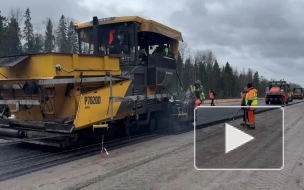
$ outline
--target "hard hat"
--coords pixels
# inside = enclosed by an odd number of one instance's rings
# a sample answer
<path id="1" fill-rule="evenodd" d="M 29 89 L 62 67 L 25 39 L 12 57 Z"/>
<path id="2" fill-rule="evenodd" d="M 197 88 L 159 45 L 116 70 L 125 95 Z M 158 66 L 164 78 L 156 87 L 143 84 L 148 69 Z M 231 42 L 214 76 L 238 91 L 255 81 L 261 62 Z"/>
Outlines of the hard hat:
<path id="1" fill-rule="evenodd" d="M 196 80 L 197 85 L 198 84 L 201 84 L 201 81 L 200 80 Z"/>

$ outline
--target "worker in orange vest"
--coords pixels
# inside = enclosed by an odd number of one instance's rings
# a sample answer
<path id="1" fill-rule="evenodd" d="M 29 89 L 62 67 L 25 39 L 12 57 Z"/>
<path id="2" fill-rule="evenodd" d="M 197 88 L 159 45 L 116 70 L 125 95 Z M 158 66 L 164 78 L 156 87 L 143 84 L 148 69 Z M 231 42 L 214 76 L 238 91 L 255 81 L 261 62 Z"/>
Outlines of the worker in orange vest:
<path id="1" fill-rule="evenodd" d="M 214 101 L 215 98 L 215 94 L 213 90 L 211 90 L 210 95 L 209 94 L 211 101 L 211 106 L 215 106 Z"/>
<path id="2" fill-rule="evenodd" d="M 243 112 L 243 123 L 240 124 L 242 125 L 247 125 L 248 118 L 248 114 L 246 109 L 242 108 Z M 242 95 L 241 106 L 245 106 L 245 101 L 247 90 L 247 86 L 245 86 L 244 88 L 244 92 L 243 90 Z"/>
<path id="3" fill-rule="evenodd" d="M 246 94 L 245 103 L 246 106 L 249 106 L 249 108 L 247 108 L 249 124 L 249 128 L 247 129 L 255 129 L 255 113 L 256 107 L 258 104 L 257 95 L 258 91 L 252 85 L 252 83 L 248 83 L 247 86 L 248 89 Z"/>

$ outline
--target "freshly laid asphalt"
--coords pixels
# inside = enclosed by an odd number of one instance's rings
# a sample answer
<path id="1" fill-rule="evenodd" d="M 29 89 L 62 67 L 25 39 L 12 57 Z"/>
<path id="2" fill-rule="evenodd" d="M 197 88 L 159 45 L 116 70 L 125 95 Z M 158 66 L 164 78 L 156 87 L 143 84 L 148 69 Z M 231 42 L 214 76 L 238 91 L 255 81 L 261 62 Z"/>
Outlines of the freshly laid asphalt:
<path id="1" fill-rule="evenodd" d="M 303 135 L 304 114 L 303 103 L 290 106 L 284 108 L 284 169 L 277 171 L 204 171 L 197 171 L 194 167 L 194 135 L 193 131 L 177 135 L 171 135 L 109 151 L 109 155 L 97 155 L 53 167 L 9 180 L 0 183 L 1 189 L 11 190 L 36 189 L 43 190 L 56 189 L 75 190 L 82 189 L 86 190 L 113 189 L 157 189 L 162 190 L 189 189 L 205 189 L 212 190 L 225 189 L 229 190 L 258 189 L 289 190 L 304 189 L 304 152 Z M 278 118 L 280 111 L 275 110 L 256 115 L 257 126 L 255 130 L 248 130 L 239 126 L 240 118 L 229 123 L 257 139 L 234 150 L 227 154 L 223 153 L 225 141 L 223 134 L 224 127 L 223 123 L 205 128 L 196 131 L 198 136 L 196 149 L 201 162 L 197 163 L 200 168 L 213 167 L 215 163 L 217 168 L 221 167 L 254 168 L 261 168 L 265 169 L 281 167 L 282 161 L 282 130 L 280 130 L 282 118 Z"/>
<path id="2" fill-rule="evenodd" d="M 12 145 L 4 145 L 0 146 L 0 149 L 2 153 L 0 157 L 0 177 L 5 177 L 3 176 L 9 175 L 13 175 L 17 171 L 24 171 L 36 165 L 44 165 L 49 162 L 51 162 L 54 157 L 59 158 L 68 156 L 64 154 L 60 154 L 56 156 L 45 157 L 41 158 L 40 156 L 51 154 L 55 155 L 58 151 L 57 149 L 49 147 L 42 147 L 37 145 L 25 144 L 16 144 Z M 239 110 L 239 108 L 220 108 L 217 106 L 240 106 L 241 103 L 235 102 L 233 103 L 219 103 L 218 105 L 211 108 L 200 108 L 197 112 L 198 125 L 232 117 L 233 114 Z M 266 106 L 264 102 L 261 100 L 258 106 Z M 304 101 L 294 100 L 291 104 L 299 102 L 303 102 Z M 240 112 L 236 115 L 240 116 L 243 114 Z M 0 180 L 4 180 L 4 178 Z"/>
<path id="3" fill-rule="evenodd" d="M 231 120 L 234 114 L 237 113 L 235 117 L 239 116 L 240 118 L 243 114 L 243 110 L 239 111 L 241 107 L 228 107 L 231 106 L 240 106 L 240 103 L 236 102 L 232 102 L 234 103 L 220 103 L 215 105 L 217 106 L 211 106 L 208 104 L 206 104 L 199 108 L 197 110 L 196 118 L 197 118 L 196 122 L 196 126 L 207 124 L 221 120 L 227 120 L 227 121 Z M 258 106 L 265 106 L 269 107 L 274 106 L 281 106 L 279 105 L 266 105 L 264 101 L 260 99 Z M 270 108 L 257 108 L 256 112 L 265 111 Z M 304 102 L 301 100 L 293 100 L 293 102 L 289 102 L 289 104 L 293 104 L 301 102 Z M 226 107 L 221 107 L 221 106 L 225 106 Z M 207 107 L 204 106 L 209 106 Z"/>
<path id="4" fill-rule="evenodd" d="M 256 130 L 249 130 L 245 127 L 240 126 L 241 119 L 228 122 L 234 128 L 232 134 L 227 136 L 227 130 L 224 123 L 214 125 L 208 128 L 195 130 L 195 139 L 196 143 L 195 148 L 195 164 L 198 169 L 223 169 L 221 168 L 229 169 L 280 169 L 283 165 L 283 121 L 282 112 L 280 109 L 276 109 L 259 114 L 256 115 Z M 227 143 L 234 144 L 236 139 L 242 139 L 242 136 L 238 136 L 234 134 L 237 129 L 254 138 L 247 143 L 239 145 L 241 147 L 234 147 L 230 152 L 226 153 L 225 150 Z"/>

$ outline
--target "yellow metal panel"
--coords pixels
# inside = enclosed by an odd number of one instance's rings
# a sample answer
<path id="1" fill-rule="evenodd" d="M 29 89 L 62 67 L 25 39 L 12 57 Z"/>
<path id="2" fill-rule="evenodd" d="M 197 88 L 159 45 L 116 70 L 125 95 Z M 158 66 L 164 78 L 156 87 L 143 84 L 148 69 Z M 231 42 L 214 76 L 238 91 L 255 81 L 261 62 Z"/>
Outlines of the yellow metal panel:
<path id="1" fill-rule="evenodd" d="M 28 79 L 36 77 L 53 77 L 55 73 L 55 71 L 52 64 L 53 62 L 53 58 L 51 54 L 41 54 L 43 55 L 35 56 L 31 56 L 30 58 L 23 61 L 12 67 L 2 68 L 1 68 L 0 72 L 4 75 L 9 75 L 9 79 L 11 80 L 12 78 L 21 79 Z M 4 77 L 2 78 L 0 79 L 4 79 Z"/>
<path id="2" fill-rule="evenodd" d="M 119 64 L 119 58 L 102 56 L 94 56 L 71 54 L 55 54 L 46 54 L 32 55 L 27 59 L 23 61 L 12 67 L 0 68 L 0 81 L 5 81 L 7 84 L 7 80 L 15 80 L 15 82 L 20 79 L 20 80 L 37 79 L 51 79 L 57 76 L 64 77 L 79 77 L 81 71 L 83 72 L 83 76 L 105 76 L 108 70 L 113 75 L 121 75 L 121 72 Z M 55 66 L 60 65 L 62 69 L 61 71 L 56 71 Z"/>
<path id="3" fill-rule="evenodd" d="M 79 129 L 86 128 L 84 127 L 90 126 L 98 122 L 99 122 L 111 119 L 111 114 L 109 106 L 110 88 L 111 87 L 106 87 L 101 89 L 83 94 L 81 95 L 77 112 L 76 117 L 74 123 L 76 130 Z M 128 80 L 120 83 L 114 84 L 112 88 L 113 97 L 124 97 L 132 81 Z M 113 104 L 113 116 L 116 116 L 118 110 L 121 104 L 121 102 L 116 102 L 114 103 Z M 94 97 L 95 99 L 99 98 L 100 102 L 97 101 L 89 103 L 89 98 L 91 98 Z M 107 114 L 108 110 L 109 108 L 109 114 L 108 112 Z M 124 115 L 126 114 L 125 112 Z"/>
<path id="4" fill-rule="evenodd" d="M 52 97 L 45 103 L 47 104 L 42 105 L 43 109 L 43 114 L 49 118 L 54 118 L 55 110 L 55 99 L 56 98 Z"/>
<path id="5" fill-rule="evenodd" d="M 19 107 L 20 111 L 16 112 L 16 106 L 14 105 L 8 105 L 10 112 L 16 116 L 16 118 L 24 120 L 35 120 L 39 121 L 42 120 L 42 115 L 40 106 L 34 106 L 28 105 L 28 110 L 21 111 L 21 104 Z M 28 96 L 24 94 L 25 93 L 21 90 L 13 90 L 15 91 L 9 90 L 3 90 L 1 93 L 2 98 L 3 100 L 22 99 L 28 99 L 39 100 L 39 96 L 37 95 Z"/>
<path id="6" fill-rule="evenodd" d="M 28 106 L 28 107 L 32 108 L 31 109 L 23 111 L 21 111 L 13 113 L 16 117 L 16 118 L 24 120 L 39 121 L 41 121 L 43 118 L 40 108 L 40 106 L 32 106 L 34 107 Z M 15 106 L 9 106 L 10 109 L 15 109 Z"/>
<path id="7" fill-rule="evenodd" d="M 74 64 L 73 63 L 73 55 L 71 54 L 54 54 L 53 56 L 54 60 L 52 64 L 52 71 L 53 69 L 56 73 L 56 74 L 54 75 L 61 73 L 63 72 L 61 72 L 56 72 L 55 68 L 55 66 L 59 64 L 64 70 L 69 70 L 73 69 Z M 64 74 L 67 75 L 69 75 L 69 73 L 63 71 Z"/>
<path id="8" fill-rule="evenodd" d="M 56 118 L 65 118 L 73 116 L 77 115 L 76 114 L 75 101 L 75 97 L 73 96 L 68 97 L 62 96 L 65 98 L 61 98 L 64 100 L 63 104 L 58 104 L 58 101 L 56 105 L 59 107 L 58 116 L 57 114 Z"/>
<path id="9" fill-rule="evenodd" d="M 101 57 L 97 56 L 89 56 L 81 55 L 83 56 L 79 56 L 79 69 L 82 70 L 89 70 L 93 69 L 102 70 L 120 70 L 119 64 L 119 60 L 120 59 L 106 56 Z"/>
<path id="10" fill-rule="evenodd" d="M 79 68 L 79 63 L 78 54 L 73 54 L 73 66 L 74 70 L 75 68 Z"/>
<path id="11" fill-rule="evenodd" d="M 74 104 L 76 102 L 74 101 L 75 97 L 73 95 L 73 91 L 71 91 L 69 96 L 65 96 L 66 88 L 67 84 L 59 84 L 55 86 L 55 92 L 56 94 L 54 102 L 55 118 L 64 118 L 69 117 L 75 115 L 76 112 Z"/>
<path id="12" fill-rule="evenodd" d="M 20 73 L 20 71 L 23 71 L 27 76 L 32 77 L 53 77 L 55 74 L 55 70 L 53 64 L 52 64 L 54 60 L 53 61 L 53 56 L 50 54 L 46 54 L 48 55 L 36 56 L 32 56 L 26 65 L 23 64 L 19 64 L 16 66 L 20 66 L 22 67 L 24 65 L 24 70 L 15 69 L 17 70 L 14 70 L 18 73 Z"/>
<path id="13" fill-rule="evenodd" d="M 10 67 L 0 67 L 0 80 L 6 80 L 12 78 L 10 70 Z"/>

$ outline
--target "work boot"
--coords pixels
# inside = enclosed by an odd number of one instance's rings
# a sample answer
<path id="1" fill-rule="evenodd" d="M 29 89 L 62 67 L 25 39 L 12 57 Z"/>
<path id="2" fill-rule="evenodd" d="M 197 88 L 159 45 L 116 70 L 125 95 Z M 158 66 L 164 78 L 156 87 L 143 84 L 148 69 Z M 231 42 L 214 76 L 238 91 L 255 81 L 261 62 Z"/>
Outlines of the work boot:
<path id="1" fill-rule="evenodd" d="M 247 126 L 247 129 L 252 130 L 256 129 L 255 128 L 255 124 L 251 124 Z"/>
<path id="2" fill-rule="evenodd" d="M 245 126 L 249 126 L 248 121 L 248 120 L 245 122 L 243 122 L 239 125 Z"/>

